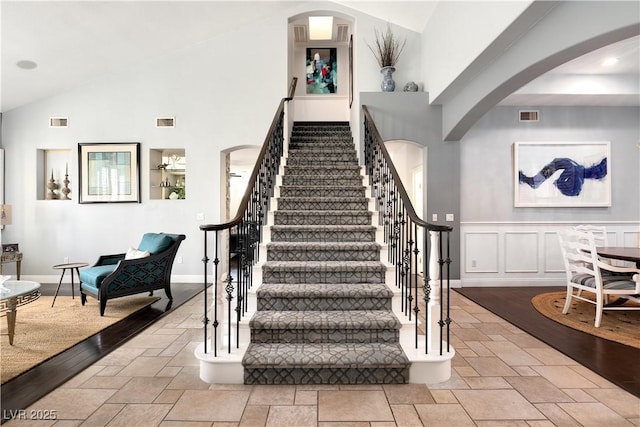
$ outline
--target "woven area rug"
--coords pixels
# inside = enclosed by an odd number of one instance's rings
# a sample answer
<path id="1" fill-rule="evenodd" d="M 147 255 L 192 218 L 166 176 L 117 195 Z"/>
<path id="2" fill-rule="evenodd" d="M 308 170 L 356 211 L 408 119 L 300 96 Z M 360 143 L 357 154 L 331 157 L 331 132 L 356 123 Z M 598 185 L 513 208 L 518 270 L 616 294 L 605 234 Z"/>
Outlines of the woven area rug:
<path id="1" fill-rule="evenodd" d="M 42 296 L 34 302 L 18 307 L 13 346 L 9 345 L 6 319 L 0 319 L 0 331 L 3 335 L 0 342 L 1 378 L 2 384 L 22 373 L 56 355 L 158 300 L 160 297 L 150 297 L 146 295 L 134 296 L 119 298 L 109 301 L 104 316 L 100 317 L 98 301 L 89 297 L 86 305 L 82 307 L 79 296 L 74 299 L 62 295 L 56 299 L 54 307 L 51 307 L 53 296 Z"/>
<path id="2" fill-rule="evenodd" d="M 595 305 L 572 298 L 572 305 L 568 314 L 564 315 L 562 313 L 566 298 L 566 291 L 538 294 L 532 300 L 533 307 L 544 316 L 561 324 L 596 336 L 627 345 L 640 348 L 640 311 L 625 310 L 615 311 L 604 311 L 600 327 L 596 328 L 594 324 L 595 318 Z M 626 304 L 638 306 L 639 305 L 628 302 Z"/>

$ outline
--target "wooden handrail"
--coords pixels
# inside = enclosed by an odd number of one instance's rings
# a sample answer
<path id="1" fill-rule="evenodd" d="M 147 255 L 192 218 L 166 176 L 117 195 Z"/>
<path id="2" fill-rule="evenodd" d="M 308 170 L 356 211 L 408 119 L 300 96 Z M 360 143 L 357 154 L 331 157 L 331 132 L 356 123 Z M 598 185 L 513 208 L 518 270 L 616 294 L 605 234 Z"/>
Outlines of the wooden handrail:
<path id="1" fill-rule="evenodd" d="M 293 99 L 297 82 L 297 77 L 293 77 L 289 89 L 288 96 L 282 99 L 272 121 L 271 125 L 267 134 L 261 150 L 256 161 L 253 171 L 249 180 L 249 184 L 240 203 L 235 217 L 225 223 L 215 224 L 204 224 L 199 227 L 201 231 L 216 231 L 229 229 L 241 223 L 252 196 L 253 188 L 251 184 L 256 182 L 265 156 L 268 149 L 271 136 L 277 127 L 284 110 L 285 103 Z"/>

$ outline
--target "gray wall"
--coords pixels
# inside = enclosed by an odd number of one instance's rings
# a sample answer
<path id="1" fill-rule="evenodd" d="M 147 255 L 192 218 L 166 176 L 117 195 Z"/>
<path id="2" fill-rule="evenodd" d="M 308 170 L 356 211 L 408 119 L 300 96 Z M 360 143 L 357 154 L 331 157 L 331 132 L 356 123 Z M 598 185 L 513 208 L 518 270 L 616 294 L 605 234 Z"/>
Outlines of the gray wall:
<path id="1" fill-rule="evenodd" d="M 467 231 L 494 232 L 493 223 L 500 230 L 508 223 L 509 230 L 530 232 L 532 227 L 540 231 L 548 243 L 541 243 L 540 256 L 555 261 L 555 254 L 545 253 L 545 244 L 553 246 L 554 238 L 548 236 L 547 224 L 559 225 L 577 223 L 603 223 L 611 228 L 622 227 L 617 232 L 619 236 L 627 236 L 626 245 L 637 234 L 640 221 L 640 151 L 637 146 L 640 141 L 640 109 L 636 107 L 539 107 L 541 121 L 529 123 L 518 122 L 518 112 L 522 107 L 495 107 L 487 114 L 458 142 L 444 142 L 441 136 L 441 110 L 439 106 L 429 106 L 427 93 L 386 93 L 360 93 L 361 105 L 367 105 L 384 140 L 407 139 L 428 147 L 427 182 L 427 213 L 424 219 L 429 220 L 435 212 L 441 223 L 453 226 L 452 245 L 452 278 L 465 278 L 461 266 L 467 255 L 462 227 Z M 512 146 L 515 141 L 611 141 L 610 171 L 612 182 L 612 206 L 600 208 L 514 208 L 513 203 Z M 491 282 L 491 277 L 499 280 L 505 277 L 501 267 L 494 271 L 488 271 L 481 276 Z M 445 213 L 454 213 L 454 223 L 443 223 Z M 497 250 L 501 266 L 504 248 L 500 239 Z M 520 280 L 507 274 L 506 281 Z M 539 276 L 545 277 L 545 269 L 541 267 Z"/>
<path id="2" fill-rule="evenodd" d="M 423 219 L 429 220 L 435 212 L 439 220 L 436 224 L 453 226 L 454 230 L 451 237 L 451 278 L 459 278 L 459 255 L 460 251 L 458 226 L 460 213 L 460 197 L 459 166 L 460 146 L 458 142 L 443 142 L 442 137 L 442 120 L 441 107 L 428 105 L 429 94 L 425 92 L 395 92 L 389 93 L 375 92 L 360 93 L 361 104 L 367 106 L 381 135 L 384 140 L 403 139 L 413 141 L 427 147 L 428 162 L 426 167 L 427 185 L 427 212 Z M 454 214 L 454 222 L 444 222 L 445 214 Z M 363 116 L 359 126 L 363 125 Z M 361 135 L 365 134 L 361 129 Z"/>
<path id="3" fill-rule="evenodd" d="M 518 121 L 518 111 L 523 108 L 511 107 L 495 107 L 480 120 L 460 142 L 460 165 L 461 195 L 460 212 L 462 222 L 495 221 L 640 221 L 640 151 L 637 146 L 640 141 L 640 108 L 633 107 L 539 107 L 541 121 L 524 123 Z M 612 206 L 600 208 L 514 208 L 513 203 L 512 144 L 517 141 L 527 142 L 544 141 L 611 141 L 611 158 L 609 164 L 612 182 Z"/>

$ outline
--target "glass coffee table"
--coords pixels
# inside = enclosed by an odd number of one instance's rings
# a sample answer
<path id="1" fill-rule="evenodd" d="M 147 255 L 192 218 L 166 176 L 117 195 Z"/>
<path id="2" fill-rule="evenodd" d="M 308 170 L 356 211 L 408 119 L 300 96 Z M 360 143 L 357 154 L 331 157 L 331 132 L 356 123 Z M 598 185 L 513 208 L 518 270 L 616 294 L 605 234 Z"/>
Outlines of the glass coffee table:
<path id="1" fill-rule="evenodd" d="M 39 298 L 40 294 L 40 284 L 32 281 L 18 280 L 7 280 L 0 287 L 0 313 L 6 313 L 9 339 L 9 344 L 13 346 L 13 341 L 15 329 L 17 307 L 27 304 Z"/>

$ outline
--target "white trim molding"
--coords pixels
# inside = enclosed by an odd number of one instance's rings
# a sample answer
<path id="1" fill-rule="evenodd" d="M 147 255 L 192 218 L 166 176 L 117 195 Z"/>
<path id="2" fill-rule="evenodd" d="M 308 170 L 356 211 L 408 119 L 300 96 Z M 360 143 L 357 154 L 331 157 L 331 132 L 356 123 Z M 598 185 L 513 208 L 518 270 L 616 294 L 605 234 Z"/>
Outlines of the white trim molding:
<path id="1" fill-rule="evenodd" d="M 557 237 L 557 232 L 565 228 L 587 223 L 566 221 L 558 222 L 545 221 L 541 222 L 501 222 L 460 222 L 461 258 L 461 274 L 460 283 L 462 287 L 482 286 L 560 286 L 564 284 L 564 266 Z M 608 245 L 613 246 L 640 246 L 640 221 L 592 221 L 588 224 L 605 226 L 607 230 Z"/>

